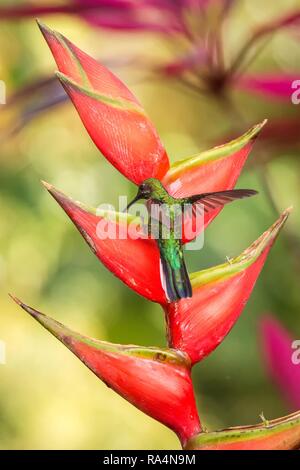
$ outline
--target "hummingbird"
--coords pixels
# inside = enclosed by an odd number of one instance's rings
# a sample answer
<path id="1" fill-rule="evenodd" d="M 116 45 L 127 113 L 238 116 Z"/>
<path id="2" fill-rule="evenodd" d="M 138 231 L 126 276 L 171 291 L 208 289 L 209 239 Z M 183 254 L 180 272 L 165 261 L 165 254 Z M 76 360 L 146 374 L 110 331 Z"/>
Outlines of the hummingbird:
<path id="1" fill-rule="evenodd" d="M 126 211 L 137 201 L 143 199 L 148 201 L 147 208 L 149 214 L 148 225 L 151 228 L 151 219 L 155 219 L 159 226 L 159 232 L 155 239 L 159 249 L 160 255 L 160 274 L 162 286 L 165 292 L 168 302 L 174 302 L 183 298 L 187 298 L 192 297 L 192 288 L 184 258 L 181 236 L 178 236 L 178 220 L 182 221 L 183 212 L 186 207 L 191 208 L 194 216 L 198 213 L 209 212 L 217 209 L 230 202 L 255 195 L 257 191 L 249 189 L 239 189 L 197 194 L 188 197 L 180 198 L 176 198 L 171 196 L 161 182 L 161 181 L 155 178 L 148 178 L 141 183 L 136 196 L 127 206 Z M 152 210 L 153 204 L 157 209 L 162 208 L 162 214 L 157 211 Z M 167 225 L 168 228 L 167 237 L 164 229 Z"/>

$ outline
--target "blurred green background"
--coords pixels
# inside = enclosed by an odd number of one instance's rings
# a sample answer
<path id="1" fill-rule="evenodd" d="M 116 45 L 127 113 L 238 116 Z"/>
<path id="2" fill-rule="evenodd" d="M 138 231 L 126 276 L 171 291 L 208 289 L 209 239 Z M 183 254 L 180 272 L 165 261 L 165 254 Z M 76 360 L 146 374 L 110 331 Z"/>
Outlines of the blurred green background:
<path id="1" fill-rule="evenodd" d="M 7 364 L 0 366 L 0 449 L 7 449 L 80 449 L 160 449 L 179 448 L 179 444 L 172 432 L 134 408 L 106 387 L 66 349 L 15 305 L 6 294 L 12 292 L 26 302 L 81 333 L 109 341 L 147 345 L 165 346 L 164 321 L 160 307 L 141 298 L 127 288 L 98 262 L 70 221 L 41 185 L 39 180 L 44 179 L 77 199 L 95 206 L 104 202 L 117 204 L 119 194 L 134 195 L 135 188 L 101 156 L 89 138 L 72 106 L 68 104 L 49 111 L 28 125 L 15 138 L 1 139 L 0 204 L 0 339 L 6 343 Z M 294 213 L 272 251 L 249 302 L 236 326 L 221 346 L 192 371 L 202 421 L 210 429 L 258 422 L 260 412 L 270 419 L 288 412 L 288 406 L 267 378 L 262 362 L 256 323 L 264 312 L 272 312 L 291 331 L 295 339 L 300 339 L 300 265 L 298 260 L 300 241 L 300 155 L 298 149 L 281 150 L 269 156 L 266 166 L 261 170 L 259 146 L 256 146 L 239 182 L 239 187 L 252 187 L 260 190 L 260 195 L 244 205 L 229 205 L 206 231 L 204 250 L 187 253 L 190 272 L 223 262 L 226 256 L 234 256 L 251 243 L 275 220 L 277 215 L 268 198 L 262 176 L 268 175 L 268 182 L 278 211 L 294 204 Z M 212 146 L 233 129 L 230 115 L 217 101 L 184 90 L 170 81 L 149 79 L 136 67 L 122 67 L 115 70 L 138 96 L 156 125 L 172 161 Z M 34 21 L 28 19 L 17 22 L 0 22 L 0 78 L 6 83 L 8 95 L 32 80 L 55 71 L 53 59 Z M 125 33 L 96 30 L 76 17 L 52 16 L 43 20 L 67 36 L 85 51 L 104 60 L 148 55 L 163 57 L 170 54 L 164 42 L 150 33 Z M 236 50 L 253 25 L 300 5 L 300 0 L 244 0 L 234 9 L 226 30 L 226 39 L 231 51 Z M 268 43 L 255 65 L 255 70 L 300 70 L 300 46 L 291 35 L 280 33 Z M 300 107 L 273 103 L 239 93 L 232 95 L 245 120 L 243 130 L 267 117 L 291 115 L 300 116 Z M 1 106 L 0 123 L 3 129 L 16 116 Z"/>

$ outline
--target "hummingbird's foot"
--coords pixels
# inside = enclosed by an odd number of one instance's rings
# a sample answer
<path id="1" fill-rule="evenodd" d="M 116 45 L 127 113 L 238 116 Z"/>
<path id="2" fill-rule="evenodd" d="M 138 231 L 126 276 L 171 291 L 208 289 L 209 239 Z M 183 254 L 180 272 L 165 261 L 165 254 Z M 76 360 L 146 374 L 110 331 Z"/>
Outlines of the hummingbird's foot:
<path id="1" fill-rule="evenodd" d="M 231 266 L 233 262 L 233 259 L 228 256 L 226 256 L 226 260 Z"/>

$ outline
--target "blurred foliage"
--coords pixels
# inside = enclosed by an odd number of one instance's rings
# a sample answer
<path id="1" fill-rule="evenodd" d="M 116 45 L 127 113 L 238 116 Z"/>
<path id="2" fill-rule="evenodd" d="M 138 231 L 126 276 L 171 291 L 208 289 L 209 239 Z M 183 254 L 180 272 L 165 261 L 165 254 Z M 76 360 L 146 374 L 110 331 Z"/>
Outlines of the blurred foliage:
<path id="1" fill-rule="evenodd" d="M 179 447 L 176 437 L 160 424 L 145 416 L 108 389 L 63 347 L 12 303 L 6 294 L 11 291 L 28 303 L 78 331 L 98 338 L 117 342 L 165 346 L 164 319 L 159 307 L 137 296 L 115 278 L 94 257 L 70 222 L 40 184 L 40 179 L 45 179 L 78 200 L 95 205 L 105 202 L 116 204 L 120 194 L 133 195 L 134 187 L 101 157 L 87 135 L 72 106 L 66 105 L 55 109 L 33 122 L 13 139 L 1 141 L 0 204 L 0 270 L 1 292 L 0 338 L 7 344 L 7 365 L 0 365 L 0 449 L 54 448 L 165 449 Z M 300 213 L 298 204 L 300 193 L 300 159 L 297 150 L 283 151 L 265 165 L 276 208 L 281 209 L 293 204 L 295 209 L 286 229 L 277 242 L 240 320 L 223 344 L 207 359 L 194 368 L 193 375 L 202 420 L 208 428 L 257 422 L 262 411 L 268 420 L 289 411 L 264 374 L 257 335 L 257 321 L 263 312 L 273 312 L 290 330 L 295 338 L 300 338 L 300 266 L 295 249 L 300 243 Z M 138 80 L 131 68 L 121 68 L 118 72 L 142 101 L 156 125 L 173 161 L 208 147 L 216 139 L 233 129 L 229 113 L 217 103 L 161 80 Z M 199 252 L 187 252 L 189 269 L 193 271 L 222 262 L 225 258 L 239 253 L 275 220 L 276 214 L 266 193 L 261 171 L 250 162 L 259 161 L 260 153 L 255 147 L 248 167 L 243 173 L 238 185 L 258 189 L 261 195 L 244 203 L 228 206 L 206 232 L 204 249 Z M 54 71 L 53 60 L 34 22 L 27 21 L 1 23 L 0 39 L 1 43 L 0 78 L 5 81 L 8 95 L 37 76 Z M 104 59 L 144 53 L 146 49 L 161 55 L 168 53 L 159 39 L 145 33 L 135 35 L 95 31 L 78 19 L 56 16 L 47 21 L 56 29 L 60 30 L 90 54 Z M 243 0 L 236 11 L 227 38 L 235 49 L 250 28 L 252 23 L 300 5 L 300 1 L 266 0 Z M 260 70 L 300 63 L 300 50 L 294 39 L 280 33 L 265 49 L 259 60 Z M 241 129 L 264 118 L 285 113 L 298 114 L 300 110 L 291 104 L 289 109 L 239 94 L 235 99 L 247 123 Z M 1 109 L 0 124 L 5 125 L 6 117 Z"/>

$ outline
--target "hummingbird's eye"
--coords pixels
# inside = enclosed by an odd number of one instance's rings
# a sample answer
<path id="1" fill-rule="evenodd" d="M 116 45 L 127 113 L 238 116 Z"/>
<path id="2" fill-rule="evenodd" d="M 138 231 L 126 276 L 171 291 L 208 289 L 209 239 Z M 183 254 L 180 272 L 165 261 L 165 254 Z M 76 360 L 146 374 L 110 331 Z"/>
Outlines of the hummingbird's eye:
<path id="1" fill-rule="evenodd" d="M 143 183 L 140 187 L 141 192 L 145 194 L 149 193 L 149 186 L 147 184 Z"/>

